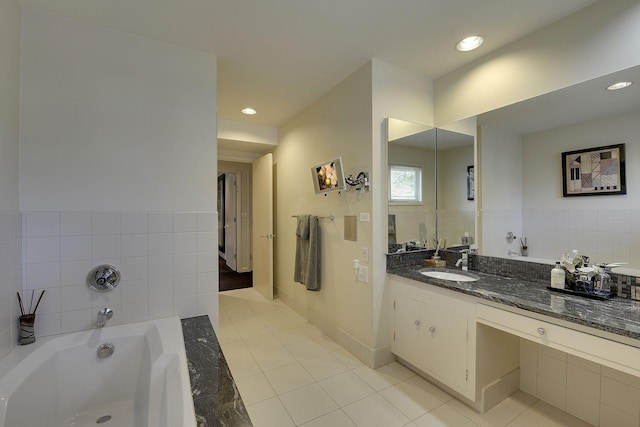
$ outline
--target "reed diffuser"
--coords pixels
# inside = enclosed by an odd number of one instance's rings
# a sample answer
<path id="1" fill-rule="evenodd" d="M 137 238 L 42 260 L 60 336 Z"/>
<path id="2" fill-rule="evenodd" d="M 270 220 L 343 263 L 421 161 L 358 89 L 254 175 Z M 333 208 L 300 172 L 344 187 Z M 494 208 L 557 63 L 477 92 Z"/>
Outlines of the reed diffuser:
<path id="1" fill-rule="evenodd" d="M 21 297 L 20 292 L 17 293 L 21 315 L 19 318 L 19 327 L 20 325 L 18 340 L 18 344 L 23 345 L 29 344 L 35 342 L 35 331 L 34 333 L 35 315 L 37 310 L 46 290 L 42 290 L 36 304 L 35 308 L 33 308 L 33 302 L 35 291 L 32 290 L 32 293 L 29 307 L 29 311 L 25 315 L 25 308 Z"/>

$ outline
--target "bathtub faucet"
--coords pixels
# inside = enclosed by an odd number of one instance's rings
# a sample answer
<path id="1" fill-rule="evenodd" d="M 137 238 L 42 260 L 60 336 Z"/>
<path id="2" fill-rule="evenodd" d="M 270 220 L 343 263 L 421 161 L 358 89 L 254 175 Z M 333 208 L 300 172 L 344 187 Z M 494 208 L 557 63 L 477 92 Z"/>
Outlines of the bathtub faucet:
<path id="1" fill-rule="evenodd" d="M 113 310 L 110 308 L 103 308 L 98 311 L 97 318 L 95 325 L 96 328 L 103 328 L 109 319 L 111 319 L 113 315 Z"/>

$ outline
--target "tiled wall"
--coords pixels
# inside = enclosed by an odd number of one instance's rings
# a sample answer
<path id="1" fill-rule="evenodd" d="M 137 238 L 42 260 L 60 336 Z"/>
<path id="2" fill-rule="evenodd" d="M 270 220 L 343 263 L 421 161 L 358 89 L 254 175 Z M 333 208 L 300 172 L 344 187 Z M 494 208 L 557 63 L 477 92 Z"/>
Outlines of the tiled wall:
<path id="1" fill-rule="evenodd" d="M 514 251 L 519 251 L 519 239 L 522 235 L 522 211 L 515 209 L 483 209 L 482 214 L 482 253 L 487 256 L 504 257 L 508 256 L 509 250 Z M 510 244 L 508 244 L 505 237 L 508 231 L 512 232 L 519 238 Z M 526 242 L 530 247 L 530 241 Z"/>
<path id="2" fill-rule="evenodd" d="M 637 427 L 640 423 L 640 378 L 629 375 L 612 369 L 521 338 L 520 351 L 520 366 L 521 372 L 520 389 L 595 426 Z"/>
<path id="3" fill-rule="evenodd" d="M 36 334 L 42 336 L 92 328 L 96 313 L 101 308 L 107 306 L 114 310 L 114 316 L 107 324 L 114 325 L 176 315 L 184 317 L 217 312 L 218 271 L 217 238 L 217 214 L 212 212 L 27 212 L 23 213 L 23 286 L 26 299 L 30 299 L 31 291 L 47 290 L 36 317 Z M 121 283 L 114 291 L 103 293 L 93 292 L 86 284 L 86 275 L 92 267 L 104 263 L 113 264 L 121 270 Z"/>
<path id="4" fill-rule="evenodd" d="M 523 211 L 523 235 L 528 236 L 529 256 L 544 258 L 559 258 L 563 252 L 573 249 L 577 249 L 582 253 L 589 255 L 593 262 L 627 262 L 635 266 L 640 265 L 640 209 L 604 209 L 531 209 Z"/>
<path id="5" fill-rule="evenodd" d="M 19 212 L 0 212 L 0 360 L 17 344 L 17 324 L 19 313 L 16 292 L 20 290 L 22 282 L 21 271 L 22 242 L 21 237 L 22 230 L 21 217 Z"/>

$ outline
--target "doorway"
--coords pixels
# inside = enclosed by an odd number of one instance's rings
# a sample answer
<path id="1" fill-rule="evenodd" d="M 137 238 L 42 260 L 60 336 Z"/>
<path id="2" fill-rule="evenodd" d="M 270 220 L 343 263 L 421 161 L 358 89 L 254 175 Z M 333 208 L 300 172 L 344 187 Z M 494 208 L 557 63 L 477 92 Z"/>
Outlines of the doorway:
<path id="1" fill-rule="evenodd" d="M 251 228 L 250 220 L 251 206 L 250 165 L 227 162 L 219 162 L 218 185 L 218 225 L 219 247 L 219 291 L 223 291 L 242 288 L 253 287 L 253 278 L 251 260 L 251 242 L 250 238 Z"/>

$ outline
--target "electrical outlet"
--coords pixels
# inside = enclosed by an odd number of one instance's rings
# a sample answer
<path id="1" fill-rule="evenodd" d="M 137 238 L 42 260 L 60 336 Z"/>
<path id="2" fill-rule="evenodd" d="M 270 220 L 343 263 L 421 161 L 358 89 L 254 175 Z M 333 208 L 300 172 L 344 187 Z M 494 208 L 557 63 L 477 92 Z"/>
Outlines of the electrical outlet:
<path id="1" fill-rule="evenodd" d="M 365 283 L 368 283 L 368 278 L 369 280 L 368 273 L 368 267 L 360 265 L 358 269 L 358 281 Z"/>
<path id="2" fill-rule="evenodd" d="M 362 250 L 362 258 L 363 262 L 368 263 L 369 261 L 369 250 L 367 247 L 363 247 Z"/>
<path id="3" fill-rule="evenodd" d="M 359 216 L 360 221 L 363 222 L 370 222 L 370 214 L 368 213 L 360 213 Z"/>

